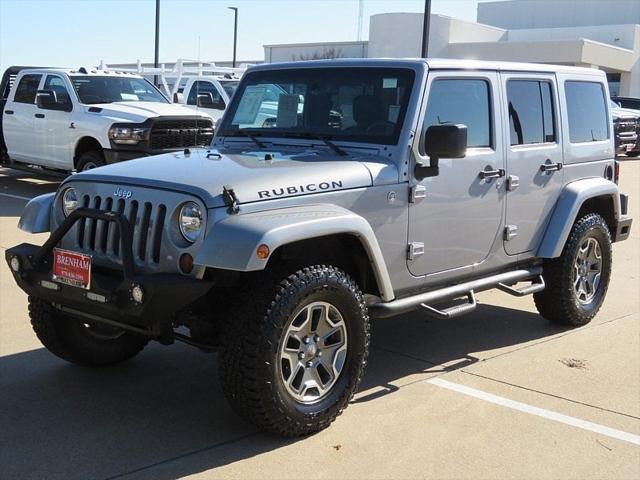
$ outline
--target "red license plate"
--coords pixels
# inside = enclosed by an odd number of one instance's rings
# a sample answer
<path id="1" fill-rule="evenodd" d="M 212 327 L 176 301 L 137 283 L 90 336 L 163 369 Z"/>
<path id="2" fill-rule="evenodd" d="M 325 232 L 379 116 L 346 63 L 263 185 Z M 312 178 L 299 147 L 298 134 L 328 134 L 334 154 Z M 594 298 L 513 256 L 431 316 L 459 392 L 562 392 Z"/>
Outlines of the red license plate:
<path id="1" fill-rule="evenodd" d="M 92 256 L 66 250 L 55 248 L 53 252 L 53 280 L 62 283 L 84 289 L 89 289 L 91 281 L 91 268 Z"/>

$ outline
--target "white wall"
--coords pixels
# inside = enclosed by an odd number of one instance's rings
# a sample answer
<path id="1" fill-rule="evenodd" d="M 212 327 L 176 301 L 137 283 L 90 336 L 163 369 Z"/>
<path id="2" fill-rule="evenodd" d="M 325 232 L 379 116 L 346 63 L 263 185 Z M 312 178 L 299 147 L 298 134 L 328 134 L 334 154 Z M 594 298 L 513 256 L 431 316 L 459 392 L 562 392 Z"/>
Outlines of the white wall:
<path id="1" fill-rule="evenodd" d="M 512 0 L 508 1 L 482 2 L 478 4 L 477 22 L 485 24 L 510 29 L 542 28 L 553 27 L 598 25 L 635 24 L 640 24 L 640 0 Z"/>
<path id="2" fill-rule="evenodd" d="M 423 14 L 419 13 L 385 13 L 371 16 L 370 21 L 369 57 L 373 58 L 384 57 L 421 57 Z M 441 15 L 431 15 L 428 56 L 433 57 L 443 56 L 449 43 L 466 42 L 490 42 L 502 40 L 506 35 L 506 31 L 498 28 L 460 20 Z"/>
<path id="3" fill-rule="evenodd" d="M 635 42 L 636 26 L 632 24 L 626 24 L 622 25 L 610 25 L 567 27 L 557 28 L 509 30 L 507 35 L 508 41 L 527 41 L 550 40 L 567 40 L 584 38 L 622 48 L 633 50 Z"/>

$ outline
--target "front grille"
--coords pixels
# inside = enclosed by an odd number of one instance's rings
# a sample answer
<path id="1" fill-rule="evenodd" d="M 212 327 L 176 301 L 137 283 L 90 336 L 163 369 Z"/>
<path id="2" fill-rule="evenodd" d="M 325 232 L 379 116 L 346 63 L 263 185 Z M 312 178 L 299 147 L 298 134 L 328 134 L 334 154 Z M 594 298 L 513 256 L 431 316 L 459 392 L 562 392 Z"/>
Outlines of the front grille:
<path id="1" fill-rule="evenodd" d="M 150 148 L 153 150 L 159 150 L 176 149 L 199 146 L 206 146 L 210 144 L 214 134 L 213 124 L 211 120 L 203 119 L 172 119 L 170 120 L 157 120 L 153 125 L 150 134 Z"/>
<path id="2" fill-rule="evenodd" d="M 149 202 L 140 202 L 133 200 L 115 199 L 110 197 L 83 195 L 81 206 L 104 211 L 114 211 L 124 215 L 128 220 L 131 226 L 133 257 L 135 263 L 156 266 L 160 261 L 162 237 L 167 209 L 164 204 L 154 205 Z M 121 260 L 120 251 L 120 233 L 116 223 L 83 218 L 77 221 L 76 238 L 76 244 L 78 249 L 86 253 L 107 256 L 117 261 Z"/>

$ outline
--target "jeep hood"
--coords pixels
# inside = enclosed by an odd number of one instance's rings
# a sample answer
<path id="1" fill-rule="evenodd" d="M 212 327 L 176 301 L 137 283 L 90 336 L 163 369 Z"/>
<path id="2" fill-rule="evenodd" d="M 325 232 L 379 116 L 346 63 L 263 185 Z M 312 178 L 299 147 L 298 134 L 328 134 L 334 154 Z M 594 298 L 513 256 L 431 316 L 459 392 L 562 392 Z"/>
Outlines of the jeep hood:
<path id="1" fill-rule="evenodd" d="M 268 152 L 273 160 L 265 160 L 266 151 L 255 152 L 245 151 L 223 155 L 203 149 L 193 149 L 189 155 L 181 152 L 142 158 L 110 165 L 74 175 L 66 181 L 75 183 L 80 181 L 110 183 L 117 187 L 147 187 L 195 194 L 210 208 L 225 206 L 222 196 L 223 186 L 233 188 L 240 204 L 259 201 L 371 186 L 373 176 L 386 179 L 385 183 L 398 179 L 395 165 L 382 159 L 375 161 L 369 157 L 363 161 L 347 156 L 343 157 L 311 151 L 300 153 Z"/>
<path id="2" fill-rule="evenodd" d="M 161 116 L 167 116 L 174 117 L 186 116 L 195 117 L 200 116 L 203 118 L 211 119 L 209 115 L 197 111 L 178 104 L 167 104 L 156 102 L 137 102 L 139 101 L 127 102 L 122 101 L 105 104 L 88 105 L 86 110 L 100 108 L 99 112 L 93 111 L 92 113 L 118 121 L 143 122 L 149 118 Z"/>

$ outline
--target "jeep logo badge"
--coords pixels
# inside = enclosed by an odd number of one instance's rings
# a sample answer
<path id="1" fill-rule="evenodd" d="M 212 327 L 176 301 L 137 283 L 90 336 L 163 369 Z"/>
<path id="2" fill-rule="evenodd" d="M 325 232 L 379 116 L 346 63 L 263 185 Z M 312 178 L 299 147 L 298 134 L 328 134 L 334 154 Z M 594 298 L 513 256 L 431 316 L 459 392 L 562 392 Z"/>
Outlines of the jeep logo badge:
<path id="1" fill-rule="evenodd" d="M 117 187 L 112 195 L 119 198 L 122 198 L 126 200 L 132 197 L 132 191 L 123 189 L 124 188 Z"/>

